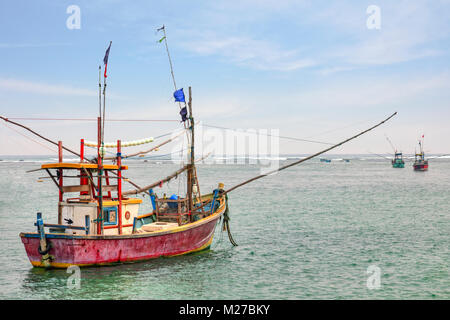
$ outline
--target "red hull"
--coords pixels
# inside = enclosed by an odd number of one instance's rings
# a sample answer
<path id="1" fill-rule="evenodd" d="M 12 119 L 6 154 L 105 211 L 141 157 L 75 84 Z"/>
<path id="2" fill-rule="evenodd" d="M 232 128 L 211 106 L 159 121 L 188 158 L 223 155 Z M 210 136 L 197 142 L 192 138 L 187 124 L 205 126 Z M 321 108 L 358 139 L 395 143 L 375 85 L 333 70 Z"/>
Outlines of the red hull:
<path id="1" fill-rule="evenodd" d="M 50 266 L 58 268 L 66 268 L 71 265 L 86 266 L 138 261 L 146 260 L 163 256 L 174 256 L 207 249 L 212 241 L 216 224 L 222 213 L 218 213 L 190 225 L 186 225 L 171 231 L 152 233 L 116 236 L 75 236 L 60 234 L 46 234 L 47 242 L 50 242 L 52 247 L 49 253 L 53 258 Z M 21 238 L 30 261 L 33 265 L 38 267 L 42 266 L 41 261 L 42 256 L 38 253 L 39 239 L 38 233 L 20 233 Z"/>
<path id="2" fill-rule="evenodd" d="M 428 164 L 420 164 L 418 165 L 414 165 L 414 170 L 417 171 L 427 171 L 428 169 Z"/>

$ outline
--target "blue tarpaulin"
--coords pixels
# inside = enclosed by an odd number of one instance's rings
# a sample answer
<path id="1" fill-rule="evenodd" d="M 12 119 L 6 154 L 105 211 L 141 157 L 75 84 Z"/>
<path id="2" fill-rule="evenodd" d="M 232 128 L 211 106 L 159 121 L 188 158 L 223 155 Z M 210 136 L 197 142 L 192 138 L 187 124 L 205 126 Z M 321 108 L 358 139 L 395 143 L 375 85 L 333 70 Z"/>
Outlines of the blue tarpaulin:
<path id="1" fill-rule="evenodd" d="M 175 102 L 185 102 L 185 96 L 183 90 L 183 88 L 180 89 L 175 91 L 174 94 Z"/>
<path id="2" fill-rule="evenodd" d="M 188 108 L 184 107 L 180 110 L 180 114 L 182 118 L 182 120 L 183 122 L 187 120 L 187 109 Z"/>

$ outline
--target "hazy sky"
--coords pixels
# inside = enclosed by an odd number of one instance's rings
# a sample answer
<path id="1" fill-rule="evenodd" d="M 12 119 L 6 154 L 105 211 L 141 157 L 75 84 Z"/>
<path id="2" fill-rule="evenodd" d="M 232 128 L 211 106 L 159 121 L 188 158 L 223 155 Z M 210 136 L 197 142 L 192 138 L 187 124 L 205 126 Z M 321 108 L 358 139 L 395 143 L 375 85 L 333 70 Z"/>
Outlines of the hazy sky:
<path id="1" fill-rule="evenodd" d="M 279 129 L 280 135 L 330 142 L 336 142 L 372 125 L 395 111 L 400 114 L 389 123 L 332 153 L 381 153 L 392 152 L 386 136 L 404 153 L 413 153 L 419 136 L 425 134 L 425 150 L 429 153 L 450 153 L 450 70 L 449 66 L 450 22 L 450 0 L 418 1 L 277 1 L 251 0 L 229 1 L 4 1 L 0 3 L 0 115 L 10 117 L 94 118 L 98 115 L 98 70 L 109 42 L 113 41 L 108 63 L 107 117 L 135 119 L 179 119 L 178 108 L 172 97 L 173 89 L 166 52 L 155 30 L 165 23 L 178 87 L 193 87 L 193 105 L 196 118 L 206 124 L 234 128 Z M 68 147 L 78 148 L 80 138 L 96 140 L 96 122 L 19 121 L 53 139 L 61 139 Z M 181 126 L 177 123 L 110 123 L 106 125 L 105 140 L 129 140 L 161 135 Z M 31 141 L 5 126 L 3 120 L 0 126 L 0 154 L 49 154 L 53 150 Z M 280 153 L 309 153 L 321 149 L 324 145 L 280 140 Z M 66 11 L 71 4 L 80 7 L 80 29 L 69 29 L 66 23 L 71 14 Z M 367 21 L 373 14 L 366 9 L 375 4 L 380 10 L 379 29 L 368 28 Z M 31 137 L 21 129 L 14 128 L 21 133 Z"/>

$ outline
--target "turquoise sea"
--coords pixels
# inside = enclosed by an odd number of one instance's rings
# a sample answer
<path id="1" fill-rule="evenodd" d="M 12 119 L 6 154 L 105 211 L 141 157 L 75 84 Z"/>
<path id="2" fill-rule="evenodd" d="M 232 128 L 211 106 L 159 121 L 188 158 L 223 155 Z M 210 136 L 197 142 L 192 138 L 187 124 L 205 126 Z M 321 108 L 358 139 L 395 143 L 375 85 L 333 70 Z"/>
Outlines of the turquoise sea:
<path id="1" fill-rule="evenodd" d="M 41 161 L 53 161 L 48 157 L 0 157 L 0 299 L 361 299 L 450 299 L 450 159 L 431 159 L 429 172 L 414 172 L 408 160 L 404 169 L 393 169 L 388 160 L 367 156 L 346 156 L 351 162 L 335 161 L 324 163 L 316 159 L 259 180 L 229 193 L 232 234 L 239 246 L 233 247 L 219 225 L 211 249 L 201 253 L 170 258 L 162 258 L 140 263 L 94 268 L 82 268 L 80 288 L 72 288 L 67 285 L 70 274 L 63 270 L 45 270 L 32 268 L 18 235 L 22 231 L 33 231 L 37 211 L 41 211 L 47 223 L 56 223 L 58 190 L 49 179 L 37 183 L 39 177 L 46 176 L 43 172 L 25 172 L 39 167 Z M 199 164 L 197 169 L 202 193 L 210 192 L 221 181 L 226 189 L 261 172 L 257 165 L 241 164 Z M 144 185 L 158 180 L 178 168 L 177 164 L 144 160 L 127 161 L 130 170 L 125 175 L 138 184 Z M 174 180 L 157 192 L 175 193 L 183 190 L 184 181 Z M 141 213 L 151 210 L 150 200 L 146 197 L 141 208 Z M 380 282 L 370 282 L 378 273 Z M 330 159 L 344 158 L 330 155 Z M 287 159 L 281 165 L 293 160 Z"/>

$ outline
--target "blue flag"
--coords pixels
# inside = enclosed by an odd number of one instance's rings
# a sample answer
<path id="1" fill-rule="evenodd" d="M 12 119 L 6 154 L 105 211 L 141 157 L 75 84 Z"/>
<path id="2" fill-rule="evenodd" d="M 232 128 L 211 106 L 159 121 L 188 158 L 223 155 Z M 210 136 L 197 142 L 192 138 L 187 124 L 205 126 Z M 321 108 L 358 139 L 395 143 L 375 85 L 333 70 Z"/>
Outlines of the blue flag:
<path id="1" fill-rule="evenodd" d="M 183 88 L 180 89 L 175 91 L 173 95 L 174 95 L 175 101 L 176 102 L 185 102 L 185 96 L 183 90 Z"/>

